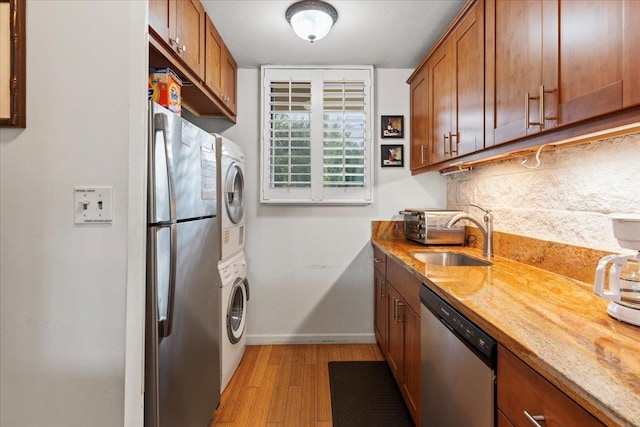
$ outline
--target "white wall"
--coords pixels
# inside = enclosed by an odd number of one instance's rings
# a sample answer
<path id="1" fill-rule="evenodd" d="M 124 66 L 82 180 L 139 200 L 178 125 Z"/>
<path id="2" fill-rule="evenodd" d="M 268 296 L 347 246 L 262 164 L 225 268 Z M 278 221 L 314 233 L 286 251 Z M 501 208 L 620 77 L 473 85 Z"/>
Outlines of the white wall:
<path id="1" fill-rule="evenodd" d="M 611 222 L 607 214 L 614 212 L 629 212 L 640 213 L 640 133 L 541 153 L 539 168 L 527 169 L 521 165 L 521 158 L 480 167 L 475 170 L 450 177 L 448 184 L 448 207 L 461 207 L 470 202 L 494 210 L 494 226 L 497 231 L 590 248 L 617 252 L 621 250 L 613 236 Z M 536 164 L 534 156 L 529 156 L 528 167 Z M 470 207 L 468 212 L 481 215 L 476 209 Z"/>
<path id="2" fill-rule="evenodd" d="M 125 411 L 125 314 L 127 299 L 127 279 L 144 288 L 144 216 L 144 180 L 139 171 L 144 163 L 144 94 L 146 59 L 146 2 L 96 1 L 49 1 L 27 1 L 27 129 L 0 129 L 0 423 L 3 427 L 60 426 L 123 426 Z M 113 185 L 114 224 L 110 225 L 74 226 L 73 188 L 77 185 Z M 131 388 L 140 395 L 140 356 L 138 352 L 137 385 Z M 133 310 L 142 315 L 142 304 Z M 141 218 L 130 218 L 130 211 Z M 141 243 L 128 246 L 129 240 Z"/>
<path id="3" fill-rule="evenodd" d="M 259 116 L 260 112 L 259 69 L 241 69 L 238 73 L 238 124 L 233 127 L 221 120 L 190 119 L 211 131 L 220 132 L 243 147 L 247 158 L 246 183 L 247 254 L 251 289 L 248 317 L 248 339 L 252 343 L 335 341 L 373 342 L 373 293 L 372 251 L 369 241 L 372 219 L 395 219 L 399 210 L 409 207 L 444 207 L 446 196 L 445 179 L 435 172 L 411 177 L 408 163 L 409 119 L 409 86 L 405 83 L 412 70 L 404 69 L 376 69 L 375 99 L 375 202 L 368 206 L 342 207 L 329 206 L 313 207 L 259 205 Z M 380 143 L 405 143 L 405 168 L 380 168 L 379 147 Z M 405 115 L 405 139 L 380 139 L 380 115 Z"/>

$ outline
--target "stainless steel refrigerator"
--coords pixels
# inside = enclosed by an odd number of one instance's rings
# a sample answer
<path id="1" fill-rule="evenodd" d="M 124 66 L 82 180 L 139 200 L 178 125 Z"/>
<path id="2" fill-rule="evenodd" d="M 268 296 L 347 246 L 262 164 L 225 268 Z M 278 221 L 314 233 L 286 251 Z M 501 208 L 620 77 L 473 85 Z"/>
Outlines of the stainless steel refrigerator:
<path id="1" fill-rule="evenodd" d="M 146 292 L 145 385 L 145 427 L 208 426 L 220 399 L 220 313 L 217 264 L 218 254 L 218 232 L 216 213 L 216 161 L 214 137 L 155 103 L 149 102 L 147 275 Z"/>

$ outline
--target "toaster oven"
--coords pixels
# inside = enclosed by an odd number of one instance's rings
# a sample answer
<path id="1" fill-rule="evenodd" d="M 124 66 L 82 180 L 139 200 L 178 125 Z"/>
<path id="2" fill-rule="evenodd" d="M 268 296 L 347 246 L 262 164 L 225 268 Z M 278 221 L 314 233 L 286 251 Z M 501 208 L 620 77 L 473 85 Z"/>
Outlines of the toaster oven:
<path id="1" fill-rule="evenodd" d="M 448 228 L 444 225 L 448 219 L 463 211 L 451 210 L 444 210 L 423 208 L 423 209 L 411 208 L 398 212 L 404 216 L 404 233 L 406 238 L 427 245 L 460 245 L 464 244 L 465 238 L 465 227 L 461 225 Z"/>

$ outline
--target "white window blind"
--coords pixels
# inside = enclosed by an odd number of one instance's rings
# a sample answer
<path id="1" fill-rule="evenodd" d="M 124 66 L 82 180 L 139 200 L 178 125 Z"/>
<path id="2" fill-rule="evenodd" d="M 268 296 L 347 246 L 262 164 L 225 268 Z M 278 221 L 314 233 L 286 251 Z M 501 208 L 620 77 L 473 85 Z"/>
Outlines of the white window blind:
<path id="1" fill-rule="evenodd" d="M 323 186 L 328 187 L 363 187 L 365 183 L 365 144 L 366 140 L 365 135 L 366 119 L 365 88 L 364 81 L 324 81 L 323 89 Z"/>
<path id="2" fill-rule="evenodd" d="M 264 66 L 262 70 L 263 87 L 262 118 L 262 146 L 261 203 L 302 203 L 357 204 L 370 203 L 372 199 L 372 120 L 372 84 L 373 68 L 369 66 L 349 68 L 295 68 Z"/>
<path id="3" fill-rule="evenodd" d="M 272 81 L 270 85 L 269 140 L 269 186 L 275 188 L 298 187 L 310 187 L 311 181 L 311 81 Z"/>

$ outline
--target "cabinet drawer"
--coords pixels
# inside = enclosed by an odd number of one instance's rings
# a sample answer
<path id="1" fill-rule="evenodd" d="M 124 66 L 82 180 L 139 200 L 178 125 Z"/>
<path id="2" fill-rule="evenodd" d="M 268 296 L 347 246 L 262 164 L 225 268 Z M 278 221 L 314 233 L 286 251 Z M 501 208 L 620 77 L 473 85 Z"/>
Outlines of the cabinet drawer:
<path id="1" fill-rule="evenodd" d="M 387 282 L 394 286 L 400 295 L 415 313 L 420 313 L 420 300 L 419 293 L 421 285 L 421 281 L 407 270 L 405 268 L 402 264 L 392 259 L 388 259 L 386 268 L 387 272 L 386 276 Z"/>
<path id="2" fill-rule="evenodd" d="M 527 365 L 503 347 L 499 345 L 498 352 L 498 380 L 497 393 L 498 407 L 514 426 L 532 427 L 536 424 L 527 418 L 525 411 L 532 416 L 544 416 L 544 421 L 539 424 L 546 427 L 561 426 L 565 427 L 578 426 L 604 426 L 584 409 Z"/>
<path id="3" fill-rule="evenodd" d="M 376 270 L 380 272 L 382 276 L 386 276 L 386 265 L 387 263 L 386 258 L 386 254 L 377 247 L 373 245 L 373 256 L 374 266 Z"/>

